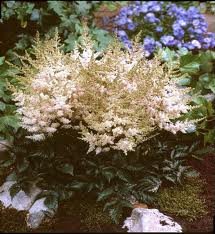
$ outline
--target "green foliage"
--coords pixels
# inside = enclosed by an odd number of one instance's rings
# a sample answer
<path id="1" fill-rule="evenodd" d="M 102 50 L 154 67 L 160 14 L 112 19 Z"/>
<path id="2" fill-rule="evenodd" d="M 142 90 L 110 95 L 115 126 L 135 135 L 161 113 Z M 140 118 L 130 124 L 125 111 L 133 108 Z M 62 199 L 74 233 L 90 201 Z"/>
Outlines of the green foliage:
<path id="1" fill-rule="evenodd" d="M 157 199 L 157 203 L 161 210 L 187 219 L 190 222 L 199 218 L 206 214 L 207 207 L 204 200 L 201 195 L 204 186 L 204 182 L 198 179 L 198 180 L 194 179 L 196 180 L 188 180 L 185 184 L 181 186 L 177 186 L 170 188 L 166 188 L 159 191 Z"/>
<path id="2" fill-rule="evenodd" d="M 128 5 L 129 1 L 102 1 L 104 2 L 104 6 L 107 7 L 108 10 L 113 11 L 117 10 L 120 6 L 121 7 Z"/>
<path id="3" fill-rule="evenodd" d="M 198 1 L 180 1 L 176 2 L 176 4 L 182 6 L 186 9 L 187 9 L 192 6 L 193 6 L 197 7 L 200 11 L 202 13 L 210 13 L 214 14 L 215 12 L 215 1 L 204 1 L 206 2 Z"/>
<path id="4" fill-rule="evenodd" d="M 12 135 L 18 130 L 19 126 L 19 122 L 17 117 L 15 114 L 16 107 L 15 106 L 11 99 L 11 94 L 7 87 L 8 86 L 8 82 L 14 83 L 13 76 L 12 76 L 15 71 L 13 69 L 9 69 L 8 65 L 4 62 L 4 57 L 0 57 L 0 139 L 7 139 L 10 141 L 14 140 L 13 139 Z"/>
<path id="5" fill-rule="evenodd" d="M 6 23 L 10 19 L 20 22 L 20 26 L 27 29 L 25 34 L 15 35 L 16 38 L 22 37 L 16 42 L 15 50 L 19 49 L 23 50 L 28 48 L 34 36 L 35 31 L 29 33 L 28 28 L 33 27 L 40 32 L 42 36 L 48 35 L 52 36 L 57 27 L 65 45 L 64 50 L 68 52 L 72 50 L 75 43 L 81 41 L 81 34 L 83 30 L 83 20 L 87 21 L 90 29 L 90 32 L 95 40 L 95 45 L 98 50 L 105 48 L 109 43 L 112 39 L 108 32 L 102 29 L 97 28 L 93 20 L 93 13 L 103 4 L 103 1 L 69 1 L 55 1 L 35 2 L 31 3 L 27 2 L 4 1 L 2 7 L 2 23 Z"/>
<path id="6" fill-rule="evenodd" d="M 27 192 L 34 183 L 44 191 L 36 198 L 46 197 L 45 204 L 52 209 L 56 209 L 60 201 L 81 196 L 85 197 L 87 193 L 93 200 L 104 204 L 104 211 L 108 213 L 114 222 L 117 223 L 125 209 L 133 208 L 130 199 L 133 195 L 138 201 L 149 204 L 153 203 L 157 192 L 161 187 L 172 186 L 176 184 L 182 184 L 186 178 L 196 176 L 196 172 L 186 164 L 185 158 L 199 150 L 198 145 L 193 145 L 193 135 L 186 138 L 182 133 L 176 140 L 171 134 L 161 133 L 161 135 L 139 146 L 136 152 L 129 153 L 127 156 L 116 151 L 105 152 L 98 157 L 94 153 L 86 154 L 88 147 L 85 143 L 78 139 L 78 133 L 73 130 L 62 130 L 55 134 L 53 137 L 41 142 L 33 142 L 25 137 L 25 133 L 21 128 L 16 135 L 14 144 L 11 148 L 11 153 L 3 160 L 10 161 L 10 167 L 14 169 L 14 175 L 17 183 L 13 185 L 10 192 L 13 197 L 21 189 Z M 163 141 L 164 138 L 169 140 Z"/>
<path id="7" fill-rule="evenodd" d="M 215 14 L 215 1 L 206 1 L 203 5 L 203 3 L 200 4 L 200 8 L 201 12 L 206 13 L 204 12 L 209 13 Z"/>
<path id="8" fill-rule="evenodd" d="M 177 53 L 169 49 L 164 50 L 159 52 L 164 61 L 167 61 L 170 65 L 176 63 L 179 59 L 180 65 L 181 77 L 180 84 L 192 88 L 191 95 L 193 95 L 193 102 L 199 106 L 199 108 L 195 108 L 189 115 L 193 118 L 206 118 L 199 124 L 196 134 L 204 136 L 204 144 L 214 144 L 215 140 L 215 132 L 213 127 L 215 123 L 215 67 L 215 51 L 207 51 L 201 52 L 194 54 L 185 50 L 179 50 Z"/>
<path id="9" fill-rule="evenodd" d="M 3 20 L 7 20 L 12 17 L 18 18 L 16 19 L 20 21 L 22 27 L 25 28 L 27 25 L 27 19 L 31 16 L 33 21 L 36 17 L 36 9 L 34 9 L 35 5 L 34 3 L 30 3 L 26 2 L 23 3 L 19 1 L 20 2 L 12 1 L 5 1 L 3 2 L 2 11 L 2 22 Z"/>

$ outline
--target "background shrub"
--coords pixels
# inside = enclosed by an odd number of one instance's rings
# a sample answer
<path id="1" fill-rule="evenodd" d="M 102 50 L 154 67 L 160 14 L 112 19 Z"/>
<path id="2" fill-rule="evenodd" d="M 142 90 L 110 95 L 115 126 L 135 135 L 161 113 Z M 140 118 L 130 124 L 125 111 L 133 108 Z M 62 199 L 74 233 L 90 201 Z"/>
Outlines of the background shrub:
<path id="1" fill-rule="evenodd" d="M 161 56 L 165 62 L 166 61 L 171 64 L 175 62 L 179 59 L 180 65 L 180 70 L 182 75 L 181 79 L 180 84 L 192 88 L 193 102 L 200 106 L 188 114 L 193 116 L 193 118 L 205 118 L 198 126 L 196 133 L 199 136 L 203 136 L 204 142 L 205 145 L 210 144 L 214 145 L 215 139 L 215 132 L 213 127 L 215 123 L 215 81 L 215 51 L 202 51 L 198 53 L 194 54 L 185 50 L 181 50 L 177 53 L 167 48 L 161 52 Z"/>

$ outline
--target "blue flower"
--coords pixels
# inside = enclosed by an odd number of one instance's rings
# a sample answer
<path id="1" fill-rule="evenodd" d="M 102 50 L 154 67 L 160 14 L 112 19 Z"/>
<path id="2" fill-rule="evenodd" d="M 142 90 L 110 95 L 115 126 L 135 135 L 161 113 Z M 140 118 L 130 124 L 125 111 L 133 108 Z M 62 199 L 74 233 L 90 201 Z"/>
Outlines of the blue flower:
<path id="1" fill-rule="evenodd" d="M 200 13 L 198 9 L 196 7 L 192 6 L 190 7 L 189 7 L 187 11 L 188 15 L 190 14 L 191 16 L 195 18 L 196 17 L 198 17 Z"/>
<path id="2" fill-rule="evenodd" d="M 118 30 L 120 31 L 117 31 L 118 36 L 122 37 L 127 36 L 126 32 L 122 30 Z"/>
<path id="3" fill-rule="evenodd" d="M 116 24 L 120 26 L 121 25 L 125 25 L 127 22 L 127 18 L 123 17 L 121 19 L 120 17 L 117 21 L 116 19 Z"/>
<path id="4" fill-rule="evenodd" d="M 178 19 L 178 24 L 183 27 L 187 26 L 187 22 L 185 20 L 181 19 L 179 21 Z"/>
<path id="5" fill-rule="evenodd" d="M 191 42 L 194 47 L 200 49 L 201 47 L 201 45 L 199 41 L 197 40 L 192 40 Z"/>
<path id="6" fill-rule="evenodd" d="M 150 55 L 151 53 L 155 51 L 156 47 L 157 47 L 156 42 L 154 39 L 155 38 L 150 37 L 146 37 L 144 40 L 143 44 L 144 48 L 145 51 L 147 52 L 146 55 Z"/>
<path id="7" fill-rule="evenodd" d="M 141 5 L 140 7 L 139 5 L 138 11 L 143 13 L 147 13 L 148 11 L 148 6 L 146 5 Z"/>
<path id="8" fill-rule="evenodd" d="M 173 36 L 169 35 L 165 35 L 160 38 L 160 39 L 162 43 L 166 46 L 171 46 L 175 44 L 175 41 Z"/>
<path id="9" fill-rule="evenodd" d="M 155 17 L 154 13 L 147 13 L 145 17 L 143 18 L 147 21 L 145 22 L 154 23 L 159 22 L 159 19 Z"/>
<path id="10" fill-rule="evenodd" d="M 135 28 L 135 24 L 134 23 L 130 23 L 127 25 L 127 29 L 130 30 L 134 30 Z"/>
<path id="11" fill-rule="evenodd" d="M 157 26 L 155 30 L 158 32 L 162 32 L 163 31 L 163 27 L 159 26 Z"/>
<path id="12" fill-rule="evenodd" d="M 161 4 L 156 4 L 150 7 L 150 11 L 155 12 L 160 12 L 162 8 Z"/>
<path id="13" fill-rule="evenodd" d="M 159 47 L 164 46 L 178 48 L 186 48 L 190 50 L 198 48 L 208 49 L 215 47 L 215 34 L 206 32 L 208 26 L 203 15 L 199 11 L 196 7 L 189 7 L 188 10 L 173 3 L 166 4 L 160 1 L 149 1 L 147 2 L 135 1 L 135 3 L 121 9 L 118 15 L 115 19 L 115 24 L 118 31 L 117 35 L 126 46 L 130 46 L 131 43 L 126 32 L 135 30 L 137 26 L 141 29 L 143 26 L 143 46 L 147 54 L 149 55 L 155 51 Z M 161 34 L 165 32 L 165 35 Z"/>
<path id="14" fill-rule="evenodd" d="M 190 42 L 186 42 L 188 43 L 184 43 L 184 47 L 190 50 L 192 50 L 196 47 Z"/>
<path id="15" fill-rule="evenodd" d="M 195 27 L 199 26 L 200 22 L 200 20 L 199 19 L 195 19 L 195 21 L 194 19 L 192 23 L 193 25 Z"/>
<path id="16" fill-rule="evenodd" d="M 173 30 L 173 34 L 176 38 L 181 39 L 183 38 L 185 33 L 183 29 L 182 29 L 180 24 L 176 21 L 172 26 Z"/>

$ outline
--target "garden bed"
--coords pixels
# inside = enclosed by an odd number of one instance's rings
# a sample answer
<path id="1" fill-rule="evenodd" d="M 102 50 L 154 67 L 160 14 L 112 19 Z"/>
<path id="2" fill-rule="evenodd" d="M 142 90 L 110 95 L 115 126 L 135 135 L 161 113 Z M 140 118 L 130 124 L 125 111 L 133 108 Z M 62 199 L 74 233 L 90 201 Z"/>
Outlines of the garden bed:
<path id="1" fill-rule="evenodd" d="M 54 233 L 65 232 L 69 233 L 74 232 L 107 232 L 111 233 L 118 232 L 125 232 L 126 229 L 122 229 L 123 221 L 126 217 L 130 216 L 131 208 L 126 211 L 121 219 L 121 225 L 113 224 L 109 218 L 107 213 L 103 213 L 103 207 L 96 203 L 92 203 L 92 200 L 87 199 L 86 201 L 80 200 L 72 200 L 65 202 L 61 204 L 56 215 L 52 219 L 48 220 L 37 229 L 31 230 L 26 227 L 25 218 L 25 212 L 18 212 L 13 209 L 0 210 L 0 232 L 8 233 L 11 232 L 33 232 L 31 233 L 43 232 Z M 194 159 L 189 162 L 200 174 L 200 178 L 204 181 L 207 181 L 203 191 L 202 198 L 206 200 L 207 210 L 207 214 L 200 218 L 191 222 L 186 220 L 185 218 L 181 218 L 169 213 L 164 213 L 170 216 L 183 227 L 183 232 L 188 233 L 192 232 L 193 233 L 202 232 L 213 233 L 214 227 L 213 218 L 215 214 L 215 164 L 215 155 L 204 155 L 202 161 L 197 161 Z M 157 207 L 149 207 L 153 209 Z"/>
<path id="2" fill-rule="evenodd" d="M 65 232 L 69 233 L 82 232 L 116 233 L 127 232 L 122 227 L 125 219 L 130 216 L 133 208 L 140 207 L 156 209 L 172 218 L 182 226 L 183 232 L 205 232 L 212 233 L 214 228 L 215 202 L 215 157 L 214 153 L 215 133 L 215 32 L 215 15 L 210 12 L 205 12 L 206 21 L 197 7 L 201 3 L 189 2 L 176 3 L 144 2 L 135 1 L 134 5 L 128 5 L 132 2 L 81 1 L 69 2 L 64 1 L 26 2 L 4 1 L 3 6 L 3 18 L 0 24 L 0 31 L 3 35 L 0 42 L 0 123 L 0 140 L 8 140 L 12 146 L 9 152 L 0 154 L 0 186 L 9 174 L 13 184 L 10 188 L 10 202 L 21 191 L 26 195 L 35 184 L 40 192 L 31 201 L 30 207 L 42 198 L 46 209 L 40 211 L 45 219 L 39 227 L 32 230 L 27 227 L 29 210 L 23 211 L 5 208 L 0 203 L 0 232 L 45 232 L 52 233 Z M 187 198 L 188 203 L 183 206 L 180 201 Z M 139 36 L 139 44 L 131 42 Z M 141 202 L 134 205 L 133 199 Z M 41 33 L 36 36 L 36 30 Z M 127 49 L 134 46 L 134 50 Z"/>

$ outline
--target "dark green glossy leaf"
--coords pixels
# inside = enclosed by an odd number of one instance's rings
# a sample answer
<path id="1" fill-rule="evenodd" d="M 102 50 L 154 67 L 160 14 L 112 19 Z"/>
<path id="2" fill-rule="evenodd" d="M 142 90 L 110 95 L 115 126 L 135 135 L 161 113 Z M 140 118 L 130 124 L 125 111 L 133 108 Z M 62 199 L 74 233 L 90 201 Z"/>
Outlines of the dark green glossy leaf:
<path id="1" fill-rule="evenodd" d="M 58 197 L 55 195 L 50 195 L 48 196 L 47 196 L 44 202 L 44 203 L 49 209 L 56 210 L 58 206 Z"/>
<path id="2" fill-rule="evenodd" d="M 66 164 L 62 164 L 57 166 L 57 170 L 58 170 L 66 174 L 72 175 L 73 177 L 74 173 L 74 166 L 68 163 L 64 163 Z"/>
<path id="3" fill-rule="evenodd" d="M 30 163 L 29 162 L 26 158 L 23 158 L 23 160 L 19 160 L 17 164 L 17 168 L 18 172 L 22 173 L 23 172 L 28 169 Z"/>
<path id="4" fill-rule="evenodd" d="M 115 192 L 114 191 L 113 188 L 108 188 L 106 189 L 100 193 L 99 194 L 97 200 L 97 201 L 101 201 L 106 199 L 111 195 Z"/>
<path id="5" fill-rule="evenodd" d="M 21 189 L 20 185 L 16 183 L 12 185 L 9 191 L 10 191 L 10 195 L 12 198 L 13 200 L 13 198 Z"/>
<path id="6" fill-rule="evenodd" d="M 180 71 L 183 73 L 193 74 L 197 74 L 198 73 L 200 68 L 200 64 L 197 62 L 190 62 L 190 63 L 185 65 L 180 68 Z"/>

